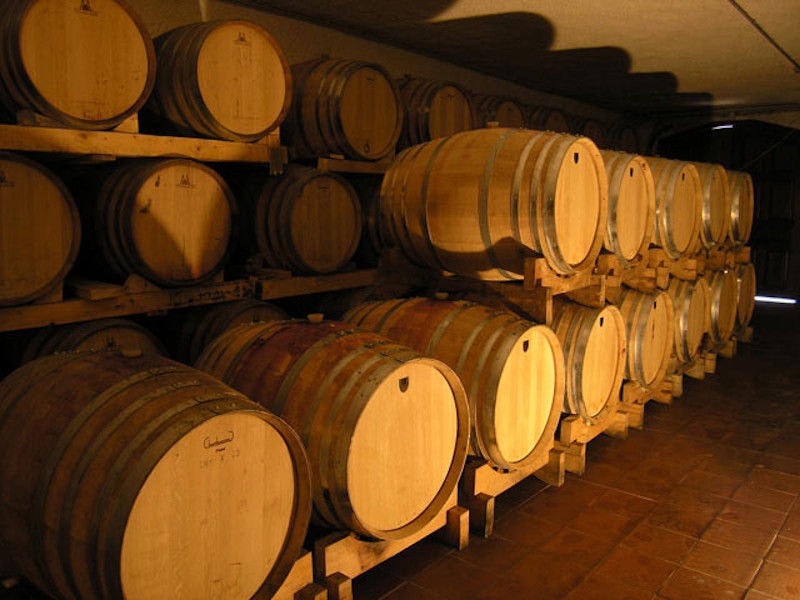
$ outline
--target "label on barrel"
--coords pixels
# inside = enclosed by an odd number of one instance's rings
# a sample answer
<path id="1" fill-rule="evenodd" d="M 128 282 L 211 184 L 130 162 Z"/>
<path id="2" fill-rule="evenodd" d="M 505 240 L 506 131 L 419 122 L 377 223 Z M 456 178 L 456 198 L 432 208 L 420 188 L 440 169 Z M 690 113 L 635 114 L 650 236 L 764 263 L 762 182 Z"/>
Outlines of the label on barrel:
<path id="1" fill-rule="evenodd" d="M 185 173 L 180 176 L 180 178 L 177 187 L 192 189 L 196 187 L 190 180 L 189 174 Z"/>
<path id="2" fill-rule="evenodd" d="M 247 38 L 247 34 L 243 31 L 239 31 L 235 40 L 234 43 L 238 45 L 251 46 L 251 42 Z"/>

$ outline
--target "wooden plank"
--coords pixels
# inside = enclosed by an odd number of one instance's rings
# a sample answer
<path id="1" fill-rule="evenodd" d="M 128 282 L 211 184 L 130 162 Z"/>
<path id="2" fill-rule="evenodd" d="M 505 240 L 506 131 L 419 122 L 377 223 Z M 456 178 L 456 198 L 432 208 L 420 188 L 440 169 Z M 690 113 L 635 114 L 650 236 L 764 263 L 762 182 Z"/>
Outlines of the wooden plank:
<path id="1" fill-rule="evenodd" d="M 198 286 L 131 293 L 98 300 L 74 299 L 48 304 L 29 305 L 4 308 L 0 309 L 0 331 L 9 331 L 111 317 L 115 317 L 242 299 L 253 296 L 253 283 L 248 280 L 237 280 L 229 282 L 211 283 Z"/>
<path id="2" fill-rule="evenodd" d="M 196 160 L 216 162 L 239 162 L 270 163 L 276 159 L 274 147 L 279 147 L 278 135 L 273 133 L 266 143 L 247 143 L 173 136 L 163 136 L 115 131 L 94 131 L 19 125 L 0 125 L 0 147 L 9 150 L 54 153 L 104 155 L 120 157 L 154 157 L 170 155 L 188 156 Z M 286 151 L 284 147 L 280 154 L 282 159 Z"/>
<path id="3" fill-rule="evenodd" d="M 322 292 L 335 291 L 360 287 L 367 287 L 374 283 L 376 276 L 376 269 L 363 269 L 352 271 L 327 275 L 273 279 L 264 279 L 256 281 L 256 297 L 265 300 L 286 297 L 305 295 Z"/>
<path id="4" fill-rule="evenodd" d="M 313 581 L 313 557 L 310 551 L 304 549 L 279 589 L 271 596 L 272 600 L 286 600 L 304 599 L 325 600 L 328 595 L 326 589 Z M 269 600 L 265 597 L 256 596 L 251 600 Z"/>
<path id="5" fill-rule="evenodd" d="M 350 160 L 342 158 L 318 157 L 317 169 L 321 171 L 328 171 L 361 174 L 372 174 L 381 175 L 385 173 L 392 164 L 392 159 L 384 159 L 375 162 Z"/>

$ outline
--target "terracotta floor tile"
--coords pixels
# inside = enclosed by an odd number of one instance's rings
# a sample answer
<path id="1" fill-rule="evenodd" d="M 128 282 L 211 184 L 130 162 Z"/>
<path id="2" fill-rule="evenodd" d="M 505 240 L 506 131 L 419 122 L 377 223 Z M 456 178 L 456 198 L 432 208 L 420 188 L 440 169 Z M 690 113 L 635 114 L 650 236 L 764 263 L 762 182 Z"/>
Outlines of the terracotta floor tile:
<path id="1" fill-rule="evenodd" d="M 597 462 L 592 462 L 583 477 L 585 481 L 609 487 L 614 487 L 615 483 L 625 476 L 626 471 L 624 468 L 613 463 Z"/>
<path id="2" fill-rule="evenodd" d="M 727 521 L 777 531 L 784 522 L 786 515 L 782 512 L 732 500 L 727 503 L 719 514 L 719 519 Z"/>
<path id="3" fill-rule="evenodd" d="M 792 458 L 796 458 L 800 453 L 800 435 L 796 434 L 783 433 L 783 434 L 777 437 L 766 449 L 767 452 L 771 454 L 776 454 Z"/>
<path id="4" fill-rule="evenodd" d="M 609 581 L 617 580 L 626 586 L 646 590 L 652 594 L 658 590 L 678 565 L 634 550 L 625 546 L 619 546 L 612 551 L 600 564 L 593 573 Z"/>
<path id="5" fill-rule="evenodd" d="M 686 488 L 677 488 L 656 507 L 649 517 L 651 523 L 699 538 L 708 525 L 724 507 L 727 499 L 703 491 Z"/>
<path id="6" fill-rule="evenodd" d="M 680 482 L 680 486 L 689 487 L 705 491 L 721 496 L 730 497 L 740 486 L 742 482 L 740 478 L 723 475 L 703 470 L 695 469 L 687 474 Z"/>
<path id="7" fill-rule="evenodd" d="M 659 595 L 670 600 L 733 600 L 742 598 L 745 592 L 745 588 L 732 584 L 686 568 L 680 568 L 669 578 L 659 591 Z"/>
<path id="8" fill-rule="evenodd" d="M 503 538 L 524 546 L 530 549 L 553 537 L 567 524 L 561 517 L 543 518 L 532 512 L 524 512 L 518 509 L 512 513 L 506 515 L 495 522 L 494 531 L 494 536 Z"/>
<path id="9" fill-rule="evenodd" d="M 568 477 L 564 485 L 558 488 L 552 487 L 546 489 L 521 505 L 520 510 L 554 522 L 567 522 L 577 514 L 594 499 L 603 492 L 606 488 L 571 477 Z"/>
<path id="10" fill-rule="evenodd" d="M 623 539 L 621 544 L 643 554 L 677 563 L 681 562 L 698 541 L 696 538 L 657 526 L 645 521 L 639 524 L 636 529 Z"/>
<path id="11" fill-rule="evenodd" d="M 454 549 L 431 538 L 427 538 L 418 542 L 411 547 L 400 553 L 385 563 L 388 570 L 391 574 L 401 578 L 407 579 L 428 568 L 450 554 L 454 553 Z"/>
<path id="12" fill-rule="evenodd" d="M 596 538 L 600 538 L 615 542 L 621 539 L 633 530 L 642 517 L 625 515 L 606 507 L 591 505 L 581 512 L 568 523 L 568 527 L 582 532 Z"/>
<path id="13" fill-rule="evenodd" d="M 354 597 L 363 598 L 381 598 L 398 588 L 406 585 L 405 579 L 392 574 L 386 562 L 374 567 L 374 568 L 359 576 L 352 580 Z"/>
<path id="14" fill-rule="evenodd" d="M 563 529 L 554 537 L 539 547 L 538 552 L 550 557 L 563 559 L 566 564 L 575 561 L 587 565 L 595 565 L 607 554 L 614 544 L 614 540 L 598 538 L 581 531 L 568 527 Z"/>
<path id="15" fill-rule="evenodd" d="M 789 514 L 781 529 L 780 534 L 795 540 L 800 541 L 800 513 L 794 511 Z"/>
<path id="16" fill-rule="evenodd" d="M 743 600 L 781 600 L 774 596 L 758 591 L 749 588 Z"/>
<path id="17" fill-rule="evenodd" d="M 566 600 L 608 600 L 612 598 L 615 600 L 651 600 L 653 596 L 652 592 L 627 585 L 617 577 L 604 577 L 596 573 L 590 575 L 579 585 L 566 596 Z"/>
<path id="18" fill-rule="evenodd" d="M 782 565 L 796 568 L 800 568 L 800 541 L 791 539 L 787 537 L 779 535 L 775 541 L 766 557 L 766 561 L 777 563 Z"/>
<path id="19" fill-rule="evenodd" d="M 417 585 L 434 593 L 443 598 L 452 599 L 470 598 L 472 594 L 489 586 L 496 578 L 491 571 L 477 567 L 470 563 L 462 560 L 454 553 L 446 557 L 413 577 L 411 581 Z"/>
<path id="20" fill-rule="evenodd" d="M 713 577 L 745 587 L 749 585 L 759 569 L 761 562 L 761 555 L 755 555 L 736 549 L 727 548 L 706 542 L 701 540 L 689 554 L 682 565 Z"/>
<path id="21" fill-rule="evenodd" d="M 736 460 L 727 455 L 714 454 L 702 461 L 699 468 L 712 473 L 738 478 L 743 481 L 753 468 L 753 463 Z"/>
<path id="22" fill-rule="evenodd" d="M 751 504 L 783 512 L 787 512 L 792 506 L 797 496 L 790 493 L 769 488 L 751 480 L 748 480 L 739 487 L 731 497 L 735 500 L 747 504 Z"/>
<path id="23" fill-rule="evenodd" d="M 775 563 L 765 562 L 752 585 L 752 589 L 769 594 L 784 600 L 788 600 L 800 598 L 800 570 Z"/>
<path id="24" fill-rule="evenodd" d="M 484 538 L 472 535 L 466 548 L 456 554 L 462 560 L 482 568 L 492 570 L 496 573 L 502 573 L 510 569 L 530 550 L 522 545 L 504 538 L 498 535 L 494 535 L 488 538 Z"/>
<path id="25" fill-rule="evenodd" d="M 715 519 L 702 534 L 701 539 L 706 542 L 712 543 L 727 548 L 744 550 L 749 553 L 760 556 L 764 556 L 771 546 L 777 534 L 772 530 Z"/>
<path id="26" fill-rule="evenodd" d="M 600 507 L 614 511 L 620 514 L 632 517 L 641 517 L 645 516 L 653 510 L 657 504 L 653 499 L 646 498 L 620 490 L 613 489 L 609 489 L 593 501 L 591 507 Z"/>
<path id="27" fill-rule="evenodd" d="M 774 455 L 774 454 L 765 453 L 761 461 L 764 466 L 774 470 L 794 475 L 795 476 L 800 476 L 800 460 L 796 457 L 800 455 L 800 450 L 799 450 L 791 456 Z"/>
<path id="28" fill-rule="evenodd" d="M 767 468 L 761 467 L 756 467 L 749 475 L 748 480 L 756 484 L 767 488 L 790 493 L 796 495 L 800 495 L 800 476 L 782 472 Z"/>
<path id="29" fill-rule="evenodd" d="M 377 597 L 363 596 L 364 599 L 376 600 L 378 598 L 381 600 L 441 600 L 442 596 L 414 584 L 415 583 L 407 582 L 387 595 Z"/>
<path id="30" fill-rule="evenodd" d="M 596 562 L 587 564 L 579 557 L 568 558 L 561 555 L 547 555 L 536 551 L 527 555 L 502 578 L 508 581 L 507 588 L 519 591 L 516 594 L 496 597 L 508 599 L 512 598 L 553 599 L 564 598 L 573 588 L 577 587 L 593 568 Z"/>

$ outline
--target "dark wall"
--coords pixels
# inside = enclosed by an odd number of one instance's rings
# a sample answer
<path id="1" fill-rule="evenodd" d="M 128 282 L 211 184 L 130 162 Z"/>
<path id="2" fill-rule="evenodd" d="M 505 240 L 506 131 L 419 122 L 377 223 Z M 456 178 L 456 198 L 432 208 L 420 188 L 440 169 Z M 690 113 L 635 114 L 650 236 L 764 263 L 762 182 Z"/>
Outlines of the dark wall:
<path id="1" fill-rule="evenodd" d="M 733 128 L 713 129 L 718 123 L 673 135 L 660 140 L 657 150 L 660 155 L 672 158 L 717 163 L 729 169 L 749 172 L 753 179 L 755 191 L 755 213 L 753 231 L 750 242 L 758 280 L 758 292 L 800 296 L 800 131 L 758 121 L 736 121 Z"/>

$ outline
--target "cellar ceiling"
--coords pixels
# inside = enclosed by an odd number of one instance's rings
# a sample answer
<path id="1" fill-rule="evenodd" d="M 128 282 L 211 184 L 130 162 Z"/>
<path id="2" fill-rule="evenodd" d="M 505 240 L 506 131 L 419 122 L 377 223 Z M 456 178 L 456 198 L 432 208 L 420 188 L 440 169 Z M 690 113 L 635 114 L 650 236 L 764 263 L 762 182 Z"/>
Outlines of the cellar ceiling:
<path id="1" fill-rule="evenodd" d="M 579 100 L 622 113 L 645 115 L 704 114 L 719 117 L 758 114 L 781 115 L 800 128 L 800 0 L 672 0 L 657 2 L 634 0 L 421 0 L 406 2 L 383 0 L 240 0 L 271 12 L 299 18 L 407 49 L 477 71 L 491 74 L 530 88 Z"/>

